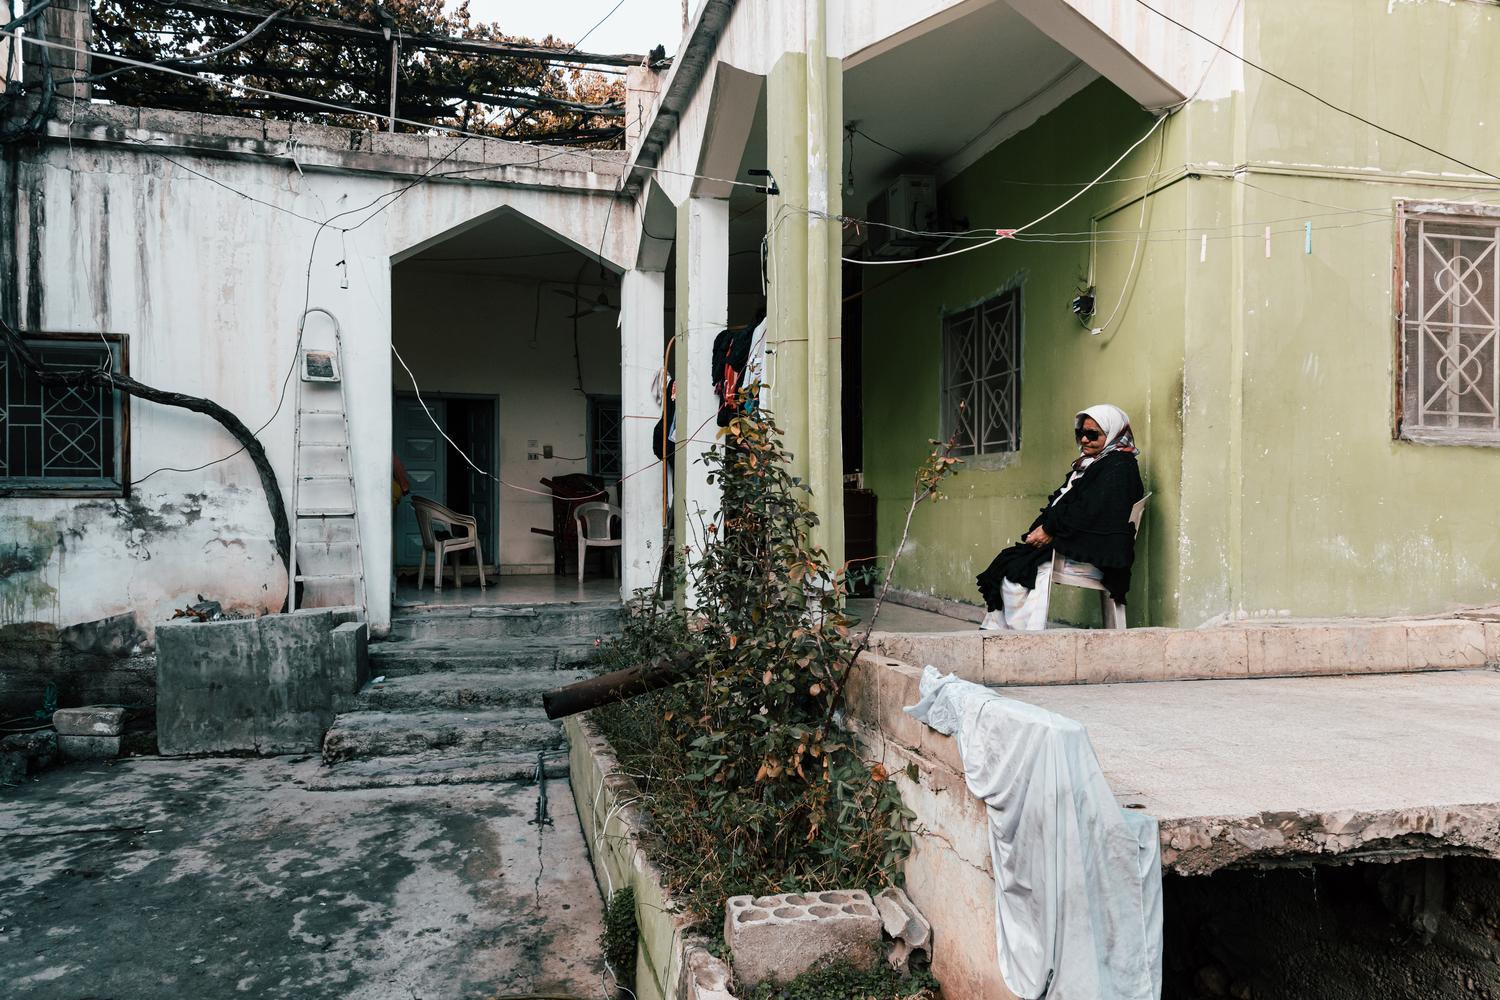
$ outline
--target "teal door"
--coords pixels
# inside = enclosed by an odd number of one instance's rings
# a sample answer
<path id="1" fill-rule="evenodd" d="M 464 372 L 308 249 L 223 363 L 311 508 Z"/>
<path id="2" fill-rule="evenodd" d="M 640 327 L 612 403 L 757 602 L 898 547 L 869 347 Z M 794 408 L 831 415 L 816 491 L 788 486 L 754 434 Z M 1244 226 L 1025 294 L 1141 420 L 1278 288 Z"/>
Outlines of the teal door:
<path id="1" fill-rule="evenodd" d="M 432 420 L 414 396 L 399 395 L 395 399 L 393 417 L 394 452 L 401 460 L 411 482 L 412 493 L 446 505 L 446 444 L 433 422 L 446 423 L 445 404 L 441 399 L 426 399 Z M 417 566 L 423 553 L 420 533 L 412 506 L 408 500 L 398 507 L 395 520 L 395 557 L 397 566 Z"/>

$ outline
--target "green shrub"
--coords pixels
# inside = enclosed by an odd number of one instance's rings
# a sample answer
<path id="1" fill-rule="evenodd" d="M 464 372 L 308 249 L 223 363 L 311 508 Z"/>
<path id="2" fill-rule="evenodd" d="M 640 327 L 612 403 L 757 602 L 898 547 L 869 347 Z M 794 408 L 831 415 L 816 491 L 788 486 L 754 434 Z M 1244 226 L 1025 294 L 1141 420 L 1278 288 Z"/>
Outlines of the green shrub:
<path id="1" fill-rule="evenodd" d="M 595 715 L 622 764 L 643 789 L 644 846 L 663 873 L 669 892 L 712 932 L 719 933 L 725 900 L 732 895 L 843 888 L 877 889 L 899 883 L 902 864 L 911 847 L 910 814 L 882 767 L 865 763 L 836 721 L 848 671 L 860 647 L 842 610 L 845 579 L 808 540 L 817 518 L 805 505 L 806 489 L 789 475 L 779 432 L 768 414 L 737 417 L 704 459 L 722 497 L 718 518 L 693 524 L 693 532 L 706 542 L 702 557 L 673 589 L 680 594 L 688 582 L 695 607 L 685 612 L 663 598 L 664 586 L 634 601 L 621 637 L 602 650 L 606 670 L 645 662 L 663 654 L 689 653 L 695 665 L 689 678 L 670 688 L 599 710 Z M 954 461 L 939 450 L 920 474 L 913 504 L 930 495 Z"/>

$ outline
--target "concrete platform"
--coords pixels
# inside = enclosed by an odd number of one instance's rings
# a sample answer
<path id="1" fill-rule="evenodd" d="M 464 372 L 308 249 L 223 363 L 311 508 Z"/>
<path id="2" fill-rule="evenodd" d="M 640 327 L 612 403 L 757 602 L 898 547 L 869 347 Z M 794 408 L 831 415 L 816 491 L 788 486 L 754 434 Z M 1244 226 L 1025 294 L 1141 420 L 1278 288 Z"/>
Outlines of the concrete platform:
<path id="1" fill-rule="evenodd" d="M 601 906 L 572 796 L 564 780 L 548 788 L 549 826 L 537 831 L 535 784 L 318 792 L 305 788 L 319 763 L 288 758 L 187 760 L 140 758 L 111 764 L 73 765 L 0 795 L 0 975 L 5 994 L 42 1000 L 251 997 L 284 1000 L 393 1000 L 531 993 L 601 996 Z"/>
<path id="2" fill-rule="evenodd" d="M 1308 863 L 1333 856 L 1390 858 L 1469 853 L 1500 855 L 1500 671 L 1472 670 L 1376 675 L 1003 688 L 1003 694 L 1083 722 L 1103 768 L 1122 804 L 1141 807 L 1162 821 L 1164 866 L 1185 873 L 1204 872 L 1242 861 Z"/>

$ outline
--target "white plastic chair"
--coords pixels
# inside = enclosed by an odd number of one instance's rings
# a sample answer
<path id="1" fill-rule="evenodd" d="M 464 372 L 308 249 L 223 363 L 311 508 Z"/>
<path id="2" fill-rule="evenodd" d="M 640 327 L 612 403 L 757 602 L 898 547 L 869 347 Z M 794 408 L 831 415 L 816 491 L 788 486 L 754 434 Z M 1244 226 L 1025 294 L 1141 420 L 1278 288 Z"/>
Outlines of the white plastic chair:
<path id="1" fill-rule="evenodd" d="M 604 502 L 593 502 L 580 505 L 573 511 L 577 525 L 578 551 L 578 581 L 583 583 L 586 552 L 589 547 L 614 548 L 615 577 L 619 577 L 622 539 L 613 537 L 612 527 L 615 521 L 619 521 L 623 532 L 623 517 L 620 507 Z"/>
<path id="2" fill-rule="evenodd" d="M 1079 571 L 1078 567 L 1095 568 L 1088 564 L 1071 560 L 1054 551 L 1048 587 L 1047 606 L 1050 612 L 1051 588 L 1057 586 L 1069 586 L 1099 592 L 1104 626 L 1107 629 L 1126 629 L 1127 625 L 1123 607 L 1116 604 L 1101 581 L 1092 576 Z M 1140 527 L 1147 501 L 1152 494 L 1148 493 L 1132 507 L 1129 519 L 1138 539 Z"/>
<path id="3" fill-rule="evenodd" d="M 413 495 L 411 499 L 421 535 L 423 549 L 417 585 L 419 591 L 425 583 L 427 551 L 433 553 L 435 591 L 440 592 L 442 588 L 443 560 L 446 556 L 452 556 L 454 584 L 461 590 L 461 569 L 458 553 L 472 549 L 476 555 L 479 581 L 482 591 L 487 585 L 476 517 L 457 513 L 429 498 Z"/>

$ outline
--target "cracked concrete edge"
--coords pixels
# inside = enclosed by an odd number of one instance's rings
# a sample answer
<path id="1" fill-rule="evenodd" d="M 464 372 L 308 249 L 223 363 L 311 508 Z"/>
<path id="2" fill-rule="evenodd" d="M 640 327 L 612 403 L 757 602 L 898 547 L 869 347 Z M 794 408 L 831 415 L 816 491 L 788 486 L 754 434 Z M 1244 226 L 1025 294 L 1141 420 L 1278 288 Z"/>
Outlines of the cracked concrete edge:
<path id="1" fill-rule="evenodd" d="M 1268 812 L 1247 816 L 1192 817 L 1161 821 L 1162 870 L 1187 875 L 1203 875 L 1230 867 L 1270 867 L 1460 855 L 1481 855 L 1500 859 L 1500 802 L 1386 810 L 1325 812 L 1299 811 Z M 882 655 L 863 654 L 850 675 L 847 703 L 851 725 L 868 758 L 880 761 L 899 782 L 906 803 L 917 812 L 923 827 L 917 837 L 952 853 L 961 863 L 991 876 L 985 808 L 968 791 L 954 742 L 915 722 L 902 709 L 913 702 L 912 686 L 921 675 L 917 668 Z M 915 764 L 916 780 L 901 772 Z M 942 804 L 940 796 L 955 794 L 953 802 Z"/>
<path id="2" fill-rule="evenodd" d="M 1229 867 L 1280 867 L 1364 861 L 1390 862 L 1420 858 L 1467 855 L 1500 859 L 1500 802 L 1460 805 L 1439 805 L 1387 810 L 1323 812 L 1299 811 L 1266 812 L 1251 816 L 1190 818 L 1161 824 L 1163 869 L 1185 875 L 1205 875 Z"/>
<path id="3" fill-rule="evenodd" d="M 636 782 L 623 772 L 611 747 L 586 714 L 567 717 L 564 726 L 569 746 L 570 785 L 601 894 L 607 899 L 626 884 L 634 888 L 640 937 L 637 958 L 635 994 L 638 1000 L 735 1000 L 729 988 L 733 977 L 727 965 L 710 952 L 707 939 L 695 930 L 691 919 L 677 911 L 660 874 L 638 843 L 645 818 L 635 803 L 642 795 Z"/>

